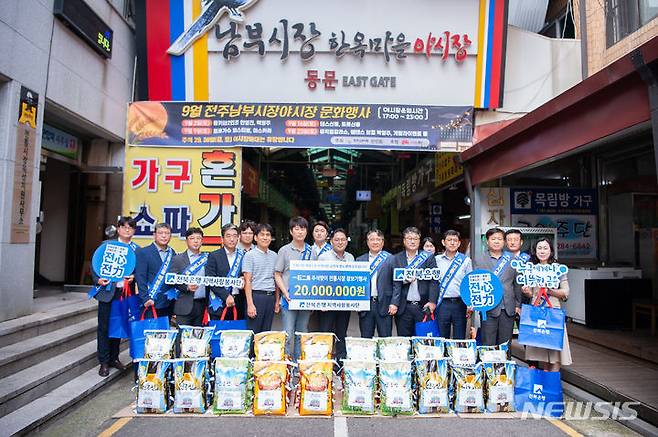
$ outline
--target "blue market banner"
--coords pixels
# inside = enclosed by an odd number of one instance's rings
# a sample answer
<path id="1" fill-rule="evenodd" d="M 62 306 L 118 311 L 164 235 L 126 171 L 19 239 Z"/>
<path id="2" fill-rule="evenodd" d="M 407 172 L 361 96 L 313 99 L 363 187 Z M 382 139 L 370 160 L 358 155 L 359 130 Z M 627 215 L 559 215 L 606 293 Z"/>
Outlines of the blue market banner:
<path id="1" fill-rule="evenodd" d="M 289 306 L 290 310 L 328 310 L 351 311 L 368 311 L 370 307 L 370 273 L 369 262 L 312 261 L 292 260 L 290 264 Z"/>
<path id="2" fill-rule="evenodd" d="M 456 144 L 469 145 L 472 141 L 473 107 L 365 104 L 260 103 L 152 102 L 135 102 L 128 106 L 128 144 L 134 146 L 179 147 L 264 147 L 310 148 L 319 147 L 384 150 L 433 151 L 456 151 Z"/>

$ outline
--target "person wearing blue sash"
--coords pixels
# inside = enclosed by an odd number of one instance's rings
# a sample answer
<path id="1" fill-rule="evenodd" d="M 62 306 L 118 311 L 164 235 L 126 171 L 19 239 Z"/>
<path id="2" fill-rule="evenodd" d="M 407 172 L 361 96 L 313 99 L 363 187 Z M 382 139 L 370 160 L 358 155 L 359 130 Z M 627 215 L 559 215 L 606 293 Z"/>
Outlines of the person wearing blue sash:
<path id="1" fill-rule="evenodd" d="M 419 280 L 414 277 L 411 281 L 392 281 L 391 302 L 389 306 L 389 313 L 395 316 L 397 332 L 398 336 L 413 336 L 415 332 L 415 323 L 423 321 L 424 311 L 434 312 L 438 296 L 438 284 L 436 280 Z M 404 250 L 393 256 L 391 268 L 416 269 L 436 268 L 436 259 L 430 254 L 420 249 L 421 232 L 415 227 L 407 227 L 403 232 L 403 242 Z"/>
<path id="2" fill-rule="evenodd" d="M 239 278 L 242 274 L 242 263 L 245 252 L 237 248 L 239 237 L 239 228 L 233 224 L 226 224 L 222 228 L 223 247 L 210 253 L 206 265 L 206 276 Z M 210 286 L 206 288 L 206 297 L 208 304 L 208 311 L 211 320 L 219 320 L 224 307 L 230 308 L 238 304 L 238 298 L 241 294 L 241 290 L 236 287 L 220 287 Z M 244 307 L 242 312 L 238 312 L 238 319 L 240 319 L 240 314 L 245 312 Z"/>
<path id="3" fill-rule="evenodd" d="M 441 337 L 456 339 L 466 339 L 466 328 L 467 308 L 460 296 L 460 286 L 465 275 L 472 271 L 472 264 L 470 259 L 458 251 L 461 243 L 460 232 L 453 230 L 449 230 L 444 233 L 441 242 L 445 249 L 443 253 L 436 256 L 436 263 L 441 272 L 441 277 L 439 281 L 439 297 L 437 305 L 437 318 Z"/>
<path id="4" fill-rule="evenodd" d="M 297 360 L 301 354 L 301 346 L 299 338 L 294 334 L 298 332 L 308 332 L 308 327 L 311 311 L 303 310 L 291 310 L 288 306 L 289 300 L 290 264 L 291 260 L 311 260 L 312 252 L 311 246 L 305 242 L 309 225 L 305 218 L 300 216 L 289 219 L 289 232 L 293 240 L 279 249 L 277 256 L 274 275 L 276 283 L 280 291 L 280 304 L 283 326 L 288 335 L 286 346 L 286 354 Z"/>
<path id="5" fill-rule="evenodd" d="M 513 259 L 517 259 L 526 262 L 530 260 L 530 254 L 522 252 L 522 247 L 524 243 L 521 231 L 518 229 L 510 229 L 505 232 L 505 243 L 506 249 L 513 255 Z M 526 296 L 522 294 L 522 303 L 527 303 L 529 302 Z M 514 281 L 514 286 L 520 290 L 521 286 Z"/>
<path id="6" fill-rule="evenodd" d="M 202 326 L 204 313 L 206 306 L 206 288 L 204 285 L 192 284 L 180 284 L 175 287 L 177 296 L 174 305 L 174 312 L 176 319 L 178 325 Z M 205 268 L 208 258 L 208 254 L 200 252 L 203 239 L 203 232 L 200 228 L 192 227 L 187 230 L 185 234 L 187 247 L 186 251 L 175 256 L 172 260 L 169 271 L 180 275 L 199 276 L 205 276 Z"/>
<path id="7" fill-rule="evenodd" d="M 100 279 L 92 269 L 92 279 L 94 284 L 98 287 L 98 291 L 93 297 L 98 301 L 97 316 L 98 323 L 97 328 L 97 355 L 100 366 L 98 372 L 100 376 L 105 377 L 109 375 L 109 368 L 112 367 L 123 371 L 126 367 L 119 361 L 120 345 L 120 338 L 109 338 L 109 323 L 112 304 L 112 301 L 119 298 L 123 289 L 124 282 L 118 282 L 110 287 L 110 281 L 106 279 Z M 117 241 L 128 244 L 135 250 L 137 250 L 137 245 L 131 241 L 136 229 L 136 221 L 131 217 L 125 216 L 118 219 L 117 226 Z M 134 273 L 126 278 L 130 286 L 131 292 L 135 293 Z"/>
<path id="8" fill-rule="evenodd" d="M 506 343 L 512 338 L 513 328 L 515 317 L 521 306 L 521 289 L 514 286 L 516 276 L 516 272 L 511 265 L 513 257 L 511 253 L 504 250 L 504 232 L 498 228 L 491 228 L 485 234 L 487 245 L 487 249 L 483 255 L 475 259 L 474 269 L 482 269 L 490 271 L 498 277 L 503 287 L 503 298 L 497 306 L 487 312 L 486 320 L 482 320 L 481 327 L 483 345 L 497 345 Z"/>
<path id="9" fill-rule="evenodd" d="M 256 229 L 256 247 L 245 255 L 242 266 L 245 283 L 245 294 L 247 305 L 247 327 L 255 333 L 258 333 L 271 330 L 274 314 L 279 312 L 279 296 L 274 277 L 274 270 L 277 257 L 277 253 L 269 248 L 273 235 L 273 227 L 268 224 L 259 224 Z"/>
<path id="10" fill-rule="evenodd" d="M 390 337 L 392 334 L 392 316 L 388 314 L 390 299 L 390 294 L 386 300 L 383 293 L 386 284 L 392 281 L 392 273 L 389 262 L 390 254 L 383 249 L 385 241 L 383 232 L 378 229 L 371 229 L 366 236 L 366 241 L 369 251 L 366 253 L 356 258 L 356 261 L 364 262 L 368 262 L 370 267 L 370 311 L 359 311 L 359 325 L 362 338 L 373 338 L 376 328 L 378 337 Z"/>
<path id="11" fill-rule="evenodd" d="M 154 243 L 136 251 L 136 261 L 135 278 L 137 282 L 139 294 L 144 309 L 154 306 L 158 316 L 168 316 L 170 313 L 170 302 L 167 296 L 167 290 L 169 286 L 165 284 L 165 277 L 172 260 L 176 253 L 169 245 L 171 237 L 171 228 L 169 224 L 165 223 L 157 223 L 154 228 Z M 145 312 L 145 317 L 152 317 L 151 310 Z"/>
<path id="12" fill-rule="evenodd" d="M 329 233 L 329 227 L 327 223 L 323 221 L 318 221 L 313 224 L 312 230 L 312 236 L 314 240 L 314 244 L 312 246 L 312 260 L 317 260 L 319 256 L 326 252 L 330 251 L 332 249 L 331 244 L 328 243 L 327 240 Z"/>

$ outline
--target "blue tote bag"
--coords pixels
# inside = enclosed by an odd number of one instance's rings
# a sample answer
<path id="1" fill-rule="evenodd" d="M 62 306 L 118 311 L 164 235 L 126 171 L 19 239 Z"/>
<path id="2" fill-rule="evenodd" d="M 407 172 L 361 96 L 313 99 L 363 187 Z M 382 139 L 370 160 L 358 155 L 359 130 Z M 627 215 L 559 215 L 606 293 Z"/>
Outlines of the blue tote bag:
<path id="1" fill-rule="evenodd" d="M 564 402 L 560 376 L 560 372 L 548 372 L 533 368 L 523 367 L 519 366 L 516 371 L 515 398 L 515 407 L 517 412 L 527 412 L 543 416 L 558 418 L 564 414 Z"/>
<path id="2" fill-rule="evenodd" d="M 545 299 L 549 306 L 538 306 L 523 304 L 520 318 L 518 342 L 524 345 L 537 347 L 554 350 L 563 350 L 565 319 L 564 312 L 560 309 L 553 308 L 548 299 Z"/>
<path id="3" fill-rule="evenodd" d="M 145 314 L 148 309 L 146 307 L 138 320 L 135 320 L 130 323 L 130 354 L 133 359 L 140 359 L 144 357 L 144 350 L 145 342 L 144 331 L 156 329 L 163 330 L 169 329 L 169 317 L 158 317 L 154 306 L 150 307 L 154 318 L 145 319 Z"/>
<path id="4" fill-rule="evenodd" d="M 228 330 L 247 330 L 247 320 L 237 320 L 237 310 L 235 306 L 233 306 L 233 320 L 225 320 L 227 313 L 228 307 L 224 307 L 221 315 L 220 320 L 209 320 L 207 324 L 214 327 L 214 332 L 211 341 L 211 358 L 221 357 L 220 342 L 221 332 Z M 204 318 L 207 318 L 207 309 Z"/>
<path id="5" fill-rule="evenodd" d="M 111 306 L 108 331 L 108 338 L 117 338 L 121 339 L 130 338 L 130 331 L 127 301 L 122 294 L 119 298 L 116 298 L 111 301 Z"/>
<path id="6" fill-rule="evenodd" d="M 430 315 L 430 320 L 428 320 L 428 314 L 425 314 L 424 318 L 422 322 L 416 322 L 415 327 L 415 336 L 424 337 L 440 337 L 440 334 L 438 324 L 435 320 L 434 313 L 433 311 Z"/>

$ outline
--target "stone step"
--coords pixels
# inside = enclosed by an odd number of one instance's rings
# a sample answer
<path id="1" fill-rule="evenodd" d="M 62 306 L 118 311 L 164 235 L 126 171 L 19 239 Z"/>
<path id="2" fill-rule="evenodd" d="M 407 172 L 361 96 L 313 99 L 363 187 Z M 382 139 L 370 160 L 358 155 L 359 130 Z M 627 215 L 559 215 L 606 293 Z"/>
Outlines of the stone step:
<path id="1" fill-rule="evenodd" d="M 97 322 L 96 318 L 92 318 L 32 338 L 0 348 L 0 379 L 32 366 L 42 361 L 47 360 L 95 339 Z"/>
<path id="2" fill-rule="evenodd" d="M 36 312 L 30 315 L 6 321 L 0 323 L 0 348 L 30 339 L 39 335 L 63 328 L 77 323 L 86 320 L 96 317 L 97 302 L 94 300 L 65 300 L 65 298 L 61 298 L 57 301 L 49 302 L 41 308 L 37 308 Z M 34 302 L 46 300 L 53 297 L 37 299 Z"/>
<path id="3" fill-rule="evenodd" d="M 95 339 L 80 346 L 1 379 L 0 380 L 0 417 L 4 416 L 51 391 L 92 368 L 97 368 L 98 364 Z M 125 350 L 128 346 L 128 342 L 122 342 L 121 350 Z"/>
<path id="4" fill-rule="evenodd" d="M 104 378 L 99 376 L 95 367 L 35 400 L 14 411 L 0 418 L 0 428 L 2 435 L 26 435 L 48 421 L 119 377 L 122 373 L 115 369 L 110 369 L 110 375 Z M 128 363 L 130 359 L 128 351 L 124 351 L 120 356 L 121 362 Z"/>

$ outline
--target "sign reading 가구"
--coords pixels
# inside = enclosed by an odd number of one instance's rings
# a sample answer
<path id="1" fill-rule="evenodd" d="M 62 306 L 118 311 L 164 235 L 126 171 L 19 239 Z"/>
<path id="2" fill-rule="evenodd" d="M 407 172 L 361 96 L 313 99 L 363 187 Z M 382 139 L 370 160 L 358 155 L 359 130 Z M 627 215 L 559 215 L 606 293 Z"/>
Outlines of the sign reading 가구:
<path id="1" fill-rule="evenodd" d="M 502 299 L 503 295 L 503 289 L 502 284 L 495 274 L 487 270 L 479 269 L 469 273 L 463 278 L 460 288 L 460 294 L 463 301 L 468 307 L 472 307 L 475 311 L 480 311 L 482 320 L 486 320 L 486 312 L 496 307 Z"/>
<path id="2" fill-rule="evenodd" d="M 293 260 L 290 265 L 289 304 L 289 310 L 330 310 L 353 311 L 366 311 L 370 309 L 370 268 L 369 263 L 365 262 L 304 261 L 300 260 Z"/>
<path id="3" fill-rule="evenodd" d="M 136 258 L 135 251 L 127 244 L 117 241 L 105 241 L 95 252 L 92 259 L 92 267 L 95 273 L 102 279 L 106 279 L 115 282 L 123 280 L 126 277 L 131 275 L 134 270 L 136 262 Z"/>
<path id="4" fill-rule="evenodd" d="M 534 264 L 530 262 L 524 262 L 520 260 L 511 260 L 511 266 L 519 273 L 516 277 L 516 282 L 522 286 L 535 287 L 539 287 L 551 289 L 555 289 L 559 287 L 560 282 L 560 278 L 568 272 L 568 268 L 566 265 L 555 263 L 543 265 L 541 264 Z"/>

